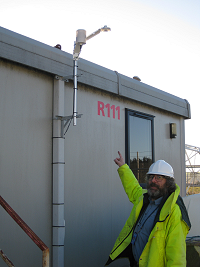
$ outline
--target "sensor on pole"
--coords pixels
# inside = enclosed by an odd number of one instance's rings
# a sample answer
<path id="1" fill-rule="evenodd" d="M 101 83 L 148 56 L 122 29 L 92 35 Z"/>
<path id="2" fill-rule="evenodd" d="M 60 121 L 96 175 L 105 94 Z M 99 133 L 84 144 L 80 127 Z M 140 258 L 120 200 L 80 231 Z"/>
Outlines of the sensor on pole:
<path id="1" fill-rule="evenodd" d="M 92 38 L 101 32 L 106 32 L 111 31 L 111 29 L 105 25 L 105 26 L 99 29 L 91 34 L 87 37 L 86 36 L 86 31 L 82 29 L 77 30 L 76 33 L 76 40 L 74 43 L 73 57 L 74 63 L 74 75 L 73 73 L 74 79 L 74 92 L 73 111 L 73 125 L 76 126 L 76 120 L 78 116 L 77 107 L 77 90 L 78 90 L 77 86 L 78 76 L 77 72 L 78 68 L 77 61 L 78 61 L 82 46 L 87 43 L 86 42 L 86 41 Z"/>

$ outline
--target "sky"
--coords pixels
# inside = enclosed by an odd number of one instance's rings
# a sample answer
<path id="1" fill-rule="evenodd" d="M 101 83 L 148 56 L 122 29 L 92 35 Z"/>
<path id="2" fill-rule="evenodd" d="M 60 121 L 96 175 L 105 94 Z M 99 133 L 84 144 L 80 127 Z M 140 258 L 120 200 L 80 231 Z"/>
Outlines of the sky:
<path id="1" fill-rule="evenodd" d="M 111 28 L 111 32 L 106 33 L 102 33 L 87 41 L 86 45 L 83 46 L 80 57 L 87 60 L 132 78 L 134 76 L 139 76 L 142 82 L 189 101 L 191 108 L 192 119 L 185 121 L 186 144 L 200 147 L 199 126 L 199 98 L 200 81 L 199 77 L 200 63 L 200 0 L 97 0 L 58 0 L 54 1 L 50 0 L 0 0 L 0 26 L 28 37 L 51 46 L 61 44 L 62 50 L 72 54 L 76 35 L 76 30 L 81 29 L 86 29 L 87 36 L 98 29 L 106 25 Z"/>

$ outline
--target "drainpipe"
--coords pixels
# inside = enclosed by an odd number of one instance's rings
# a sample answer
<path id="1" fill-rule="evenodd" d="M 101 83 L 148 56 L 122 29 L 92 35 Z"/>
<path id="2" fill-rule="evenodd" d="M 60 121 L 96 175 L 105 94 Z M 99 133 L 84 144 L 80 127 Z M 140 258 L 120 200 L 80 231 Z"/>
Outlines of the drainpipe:
<path id="1" fill-rule="evenodd" d="M 54 119 L 53 122 L 53 218 L 52 248 L 52 257 L 53 267 L 64 267 L 64 244 L 65 230 L 64 209 L 64 163 L 65 165 L 64 156 L 64 137 L 61 132 L 62 127 L 61 126 L 62 121 Z M 57 76 L 54 80 L 54 89 L 53 112 L 53 119 L 57 116 L 64 116 L 64 81 Z"/>

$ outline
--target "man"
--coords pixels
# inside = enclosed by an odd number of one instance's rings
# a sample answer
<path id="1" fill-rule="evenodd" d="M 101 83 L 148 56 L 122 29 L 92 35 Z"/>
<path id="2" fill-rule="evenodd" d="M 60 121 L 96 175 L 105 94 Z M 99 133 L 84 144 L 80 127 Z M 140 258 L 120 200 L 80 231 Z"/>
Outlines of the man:
<path id="1" fill-rule="evenodd" d="M 185 206 L 181 197 L 179 196 L 180 190 L 179 186 L 175 184 L 173 168 L 163 160 L 160 160 L 151 165 L 147 174 L 147 190 L 142 189 L 134 175 L 125 162 L 120 152 L 118 152 L 119 157 L 114 160 L 119 167 L 118 172 L 123 185 L 124 189 L 127 194 L 130 201 L 134 204 L 130 215 L 127 221 L 115 243 L 106 265 L 108 265 L 115 260 L 119 258 L 128 257 L 131 267 L 139 266 L 140 267 L 185 267 L 186 265 L 186 245 L 185 240 L 191 226 Z"/>

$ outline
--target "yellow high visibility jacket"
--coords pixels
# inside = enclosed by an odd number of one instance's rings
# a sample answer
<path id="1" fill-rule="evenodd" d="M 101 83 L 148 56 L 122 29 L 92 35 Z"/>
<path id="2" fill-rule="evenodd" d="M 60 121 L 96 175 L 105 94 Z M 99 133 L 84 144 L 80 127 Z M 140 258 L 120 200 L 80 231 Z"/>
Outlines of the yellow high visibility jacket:
<path id="1" fill-rule="evenodd" d="M 176 185 L 176 190 L 171 195 L 167 196 L 159 209 L 155 219 L 154 226 L 149 236 L 148 241 L 139 259 L 139 267 L 181 267 L 186 267 L 186 236 L 191 226 L 185 206 L 182 199 L 179 195 L 180 189 L 178 185 Z M 132 238 L 133 230 L 141 210 L 148 198 L 147 190 L 142 189 L 129 167 L 125 164 L 118 169 L 118 172 L 123 185 L 124 189 L 127 194 L 130 201 L 134 204 L 130 215 L 118 237 L 110 254 L 108 264 L 109 264 L 117 258 L 120 258 L 120 254 L 124 251 L 131 242 Z"/>

